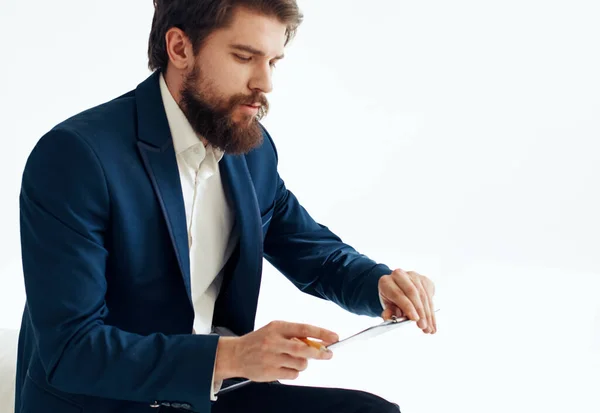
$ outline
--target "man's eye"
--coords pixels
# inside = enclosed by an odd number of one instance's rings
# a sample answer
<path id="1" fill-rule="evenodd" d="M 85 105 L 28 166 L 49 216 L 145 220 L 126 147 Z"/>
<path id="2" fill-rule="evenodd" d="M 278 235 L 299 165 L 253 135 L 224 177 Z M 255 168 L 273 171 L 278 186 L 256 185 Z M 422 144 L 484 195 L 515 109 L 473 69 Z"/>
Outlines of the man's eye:
<path id="1" fill-rule="evenodd" d="M 234 54 L 235 57 L 239 60 L 244 62 L 248 62 L 252 59 L 249 57 L 244 57 L 240 55 Z"/>

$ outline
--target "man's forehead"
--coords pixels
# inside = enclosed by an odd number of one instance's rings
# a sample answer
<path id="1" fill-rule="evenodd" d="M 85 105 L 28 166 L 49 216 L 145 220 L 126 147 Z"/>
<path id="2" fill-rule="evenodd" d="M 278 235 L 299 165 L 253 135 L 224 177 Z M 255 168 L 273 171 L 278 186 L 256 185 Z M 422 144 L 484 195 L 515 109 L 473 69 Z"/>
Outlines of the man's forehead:
<path id="1" fill-rule="evenodd" d="M 231 25 L 223 32 L 227 46 L 240 45 L 246 45 L 267 56 L 272 57 L 283 55 L 285 46 L 286 36 L 286 26 L 275 17 L 265 15 L 239 8 L 234 13 Z"/>

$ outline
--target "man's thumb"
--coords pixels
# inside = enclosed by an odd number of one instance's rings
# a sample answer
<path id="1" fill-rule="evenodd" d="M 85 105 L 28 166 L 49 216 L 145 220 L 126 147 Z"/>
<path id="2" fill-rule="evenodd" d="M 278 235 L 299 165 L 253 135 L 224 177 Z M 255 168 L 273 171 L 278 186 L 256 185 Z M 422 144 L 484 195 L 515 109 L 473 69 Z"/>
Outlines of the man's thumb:
<path id="1" fill-rule="evenodd" d="M 387 307 L 382 313 L 381 317 L 385 320 L 387 320 L 391 319 L 394 314 L 394 311 L 389 307 Z"/>

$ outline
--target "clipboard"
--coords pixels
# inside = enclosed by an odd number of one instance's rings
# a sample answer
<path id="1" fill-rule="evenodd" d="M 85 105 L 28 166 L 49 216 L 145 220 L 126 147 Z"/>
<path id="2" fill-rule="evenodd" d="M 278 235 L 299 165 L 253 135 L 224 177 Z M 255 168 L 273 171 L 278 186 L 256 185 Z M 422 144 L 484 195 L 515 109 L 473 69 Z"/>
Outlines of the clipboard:
<path id="1" fill-rule="evenodd" d="M 401 317 L 392 316 L 390 320 L 383 321 L 382 323 L 372 326 L 349 337 L 327 346 L 328 349 L 338 349 L 354 342 L 367 340 L 393 330 L 402 326 L 409 324 L 414 321 L 405 316 Z M 433 312 L 437 313 L 440 309 L 437 309 Z"/>
<path id="2" fill-rule="evenodd" d="M 342 348 L 355 342 L 367 340 L 378 336 L 395 329 L 413 322 L 407 317 L 401 317 L 391 316 L 393 317 L 389 320 L 384 321 L 379 324 L 370 327 L 335 343 L 330 344 L 327 348 L 332 350 Z M 217 396 L 221 395 L 245 386 L 253 382 L 250 380 L 244 380 L 235 384 L 234 384 L 221 389 L 216 395 Z M 436 312 L 440 310 L 435 310 Z"/>
<path id="3" fill-rule="evenodd" d="M 365 341 L 390 331 L 394 330 L 399 327 L 408 324 L 413 321 L 406 317 L 402 317 L 398 318 L 392 315 L 392 318 L 381 323 L 370 327 L 344 339 L 327 346 L 327 348 L 332 350 L 341 348 L 358 341 Z"/>

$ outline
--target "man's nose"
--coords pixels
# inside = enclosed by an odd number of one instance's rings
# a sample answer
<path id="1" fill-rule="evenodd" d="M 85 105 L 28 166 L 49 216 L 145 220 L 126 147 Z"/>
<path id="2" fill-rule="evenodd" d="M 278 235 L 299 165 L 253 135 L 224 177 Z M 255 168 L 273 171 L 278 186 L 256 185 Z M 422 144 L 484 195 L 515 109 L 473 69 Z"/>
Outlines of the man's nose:
<path id="1" fill-rule="evenodd" d="M 254 92 L 259 91 L 265 94 L 269 93 L 273 90 L 272 79 L 272 68 L 267 63 L 266 67 L 261 66 L 256 69 L 252 78 L 249 83 L 249 88 Z"/>

